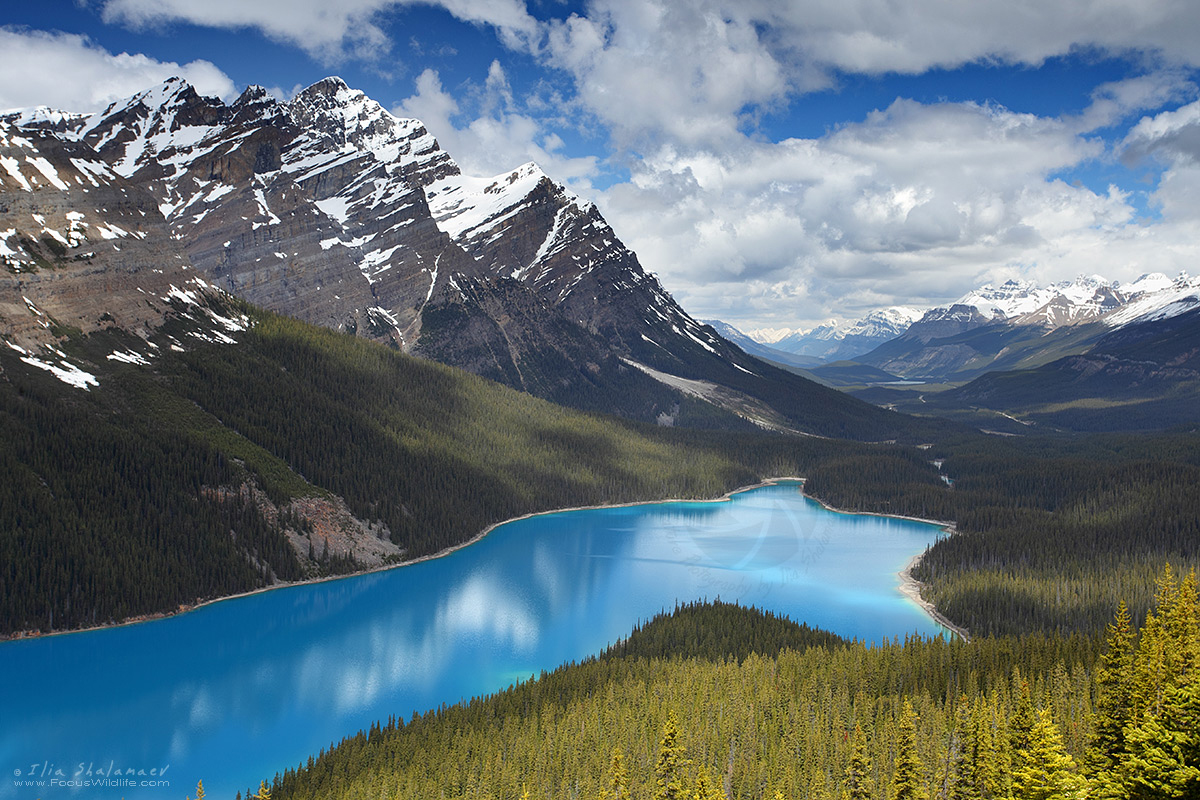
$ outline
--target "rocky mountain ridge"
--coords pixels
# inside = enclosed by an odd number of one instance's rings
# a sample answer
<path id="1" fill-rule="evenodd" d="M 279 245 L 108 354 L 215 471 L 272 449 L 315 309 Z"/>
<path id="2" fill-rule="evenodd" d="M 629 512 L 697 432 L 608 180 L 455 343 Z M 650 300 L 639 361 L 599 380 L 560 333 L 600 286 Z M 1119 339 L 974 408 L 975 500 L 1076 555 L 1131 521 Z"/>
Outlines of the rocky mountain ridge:
<path id="1" fill-rule="evenodd" d="M 1110 327 L 1117 327 L 1159 314 L 1182 313 L 1191 308 L 1188 298 L 1200 292 L 1200 280 L 1183 273 L 1173 279 L 1161 273 L 1151 273 L 1125 284 L 1095 275 L 1083 275 L 1043 287 L 1031 281 L 1012 279 L 998 286 L 987 284 L 972 290 L 950 304 L 922 311 L 912 307 L 892 307 L 873 311 L 860 320 L 841 322 L 834 320 L 811 329 L 773 328 L 758 329 L 745 333 L 729 325 L 736 334 L 721 333 L 724 337 L 743 336 L 770 349 L 816 358 L 824 361 L 853 360 L 894 339 L 905 336 L 923 343 L 960 334 L 988 325 L 1035 326 L 1046 332 L 1065 326 L 1099 321 Z"/>
<path id="2" fill-rule="evenodd" d="M 464 368 L 558 402 L 650 420 L 684 421 L 697 400 L 723 408 L 726 419 L 703 412 L 706 424 L 733 425 L 739 416 L 756 424 L 838 436 L 859 426 L 887 428 L 895 423 L 869 408 L 749 357 L 682 310 L 611 229 L 594 205 L 577 197 L 531 163 L 492 178 L 466 177 L 420 121 L 400 119 L 337 78 L 327 78 L 282 103 L 253 85 L 232 103 L 200 96 L 188 83 L 175 78 L 88 116 L 42 110 L 9 116 L 10 122 L 95 152 L 113 176 L 139 191 L 160 214 L 166 240 L 210 285 L 270 309 Z M 679 391 L 679 385 L 721 387 L 702 399 Z"/>

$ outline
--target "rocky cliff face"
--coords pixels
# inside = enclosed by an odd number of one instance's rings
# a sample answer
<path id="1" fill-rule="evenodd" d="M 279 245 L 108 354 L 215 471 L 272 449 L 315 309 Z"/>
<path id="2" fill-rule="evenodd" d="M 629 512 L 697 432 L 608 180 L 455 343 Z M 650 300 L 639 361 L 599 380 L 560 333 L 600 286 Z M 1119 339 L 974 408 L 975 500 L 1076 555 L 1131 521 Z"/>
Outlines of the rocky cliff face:
<path id="1" fill-rule="evenodd" d="M 554 313 L 600 337 L 620 354 L 642 359 L 663 369 L 682 369 L 701 352 L 735 359 L 740 355 L 707 326 L 703 326 L 684 312 L 654 278 L 643 270 L 635 254 L 624 245 L 593 204 L 582 200 L 544 174 L 535 164 L 529 163 L 511 172 L 481 180 L 458 175 L 442 179 L 426 188 L 432 213 L 439 224 L 492 278 L 509 278 L 529 287 Z"/>
<path id="2" fill-rule="evenodd" d="M 173 242 L 151 194 L 118 175 L 88 146 L 40 129 L 19 130 L 0 121 L 0 326 L 8 345 L 32 351 L 53 345 L 64 328 L 88 333 L 115 326 L 146 338 L 173 310 L 178 299 L 203 285 Z"/>
<path id="3" fill-rule="evenodd" d="M 191 260 L 218 286 L 261 305 L 311 322 L 404 345 L 406 330 L 413 334 L 420 300 L 429 294 L 430 282 L 417 263 L 434 263 L 449 248 L 451 262 L 468 262 L 429 219 L 421 189 L 405 180 L 427 167 L 432 175 L 454 166 L 422 127 L 410 125 L 381 126 L 382 109 L 371 119 L 362 97 L 335 80 L 316 84 L 285 107 L 254 86 L 230 106 L 202 97 L 183 81 L 170 81 L 88 119 L 79 133 L 118 170 L 150 191 Z"/>

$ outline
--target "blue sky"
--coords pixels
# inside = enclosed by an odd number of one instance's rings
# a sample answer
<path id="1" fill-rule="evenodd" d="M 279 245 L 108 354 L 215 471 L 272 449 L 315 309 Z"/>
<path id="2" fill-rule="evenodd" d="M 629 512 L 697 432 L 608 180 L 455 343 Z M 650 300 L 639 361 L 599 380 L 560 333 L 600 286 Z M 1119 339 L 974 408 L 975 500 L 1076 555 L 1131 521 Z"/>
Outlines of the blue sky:
<path id="1" fill-rule="evenodd" d="M 41 104 L 87 112 L 179 73 L 205 93 L 231 98 L 254 82 L 282 97 L 334 73 L 399 115 L 420 117 L 467 173 L 490 176 L 531 160 L 599 206 L 623 239 L 691 313 L 751 328 L 808 326 L 894 304 L 927 307 L 951 300 L 979 284 L 1016 278 L 1045 283 L 1093 273 L 1127 282 L 1146 272 L 1196 271 L 1200 235 L 1200 5 L 1160 0 L 905 0 L 593 0 L 566 4 L 554 0 L 78 0 L 8 3 L 0 14 L 0 109 Z"/>

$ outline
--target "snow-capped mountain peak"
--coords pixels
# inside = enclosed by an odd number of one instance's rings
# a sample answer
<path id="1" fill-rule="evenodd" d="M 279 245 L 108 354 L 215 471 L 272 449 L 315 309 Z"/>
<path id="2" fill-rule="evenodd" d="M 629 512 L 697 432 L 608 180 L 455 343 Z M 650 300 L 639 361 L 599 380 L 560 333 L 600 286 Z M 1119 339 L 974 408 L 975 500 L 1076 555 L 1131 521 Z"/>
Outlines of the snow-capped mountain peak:
<path id="1" fill-rule="evenodd" d="M 961 316 L 968 307 L 980 315 L 971 325 L 1002 323 L 1013 325 L 1034 325 L 1049 329 L 1085 322 L 1100 321 L 1113 328 L 1150 318 L 1181 313 L 1200 306 L 1200 279 L 1192 278 L 1185 272 L 1172 279 L 1160 271 L 1143 275 L 1125 285 L 1092 273 L 1041 287 L 1031 281 L 1010 280 L 998 287 L 986 285 L 967 293 L 953 304 L 932 309 L 926 314 L 925 322 L 939 322 Z"/>
<path id="2" fill-rule="evenodd" d="M 166 166 L 177 166 L 177 154 L 188 153 L 219 130 L 224 107 L 218 99 L 201 97 L 188 82 L 180 78 L 171 78 L 126 100 L 111 104 L 106 109 L 83 120 L 80 133 L 85 141 L 107 158 L 117 173 L 129 178 L 145 166 L 160 172 Z"/>
<path id="3" fill-rule="evenodd" d="M 454 238 L 473 237 L 504 222 L 529 195 L 544 182 L 553 183 L 535 162 L 528 162 L 516 169 L 490 178 L 477 178 L 459 174 L 446 177 L 426 187 L 425 193 L 430 209 L 440 228 Z M 555 190 L 566 200 L 573 202 L 577 199 L 562 187 L 554 186 Z"/>
<path id="4" fill-rule="evenodd" d="M 921 317 L 922 312 L 909 307 L 896 306 L 888 308 L 874 310 L 861 319 L 843 322 L 833 319 L 806 332 L 795 332 L 777 340 L 773 346 L 791 353 L 829 360 L 847 359 L 867 352 L 879 345 L 902 334 L 913 322 Z"/>
<path id="5" fill-rule="evenodd" d="M 1169 318 L 1200 308 L 1200 276 L 1194 278 L 1183 272 L 1173 280 L 1160 273 L 1140 277 L 1129 286 L 1147 286 L 1151 288 L 1136 295 L 1126 304 L 1116 311 L 1107 315 L 1103 320 L 1106 325 L 1116 328 L 1132 324 Z"/>
<path id="6" fill-rule="evenodd" d="M 604 265 L 627 264 L 634 258 L 591 202 L 584 201 L 564 186 L 550 179 L 536 163 L 528 162 L 515 169 L 487 179 L 452 174 L 424 187 L 431 214 L 442 231 L 481 262 L 488 271 L 498 270 L 507 277 L 529 282 L 555 294 L 558 301 L 566 299 L 583 276 Z M 639 268 L 629 274 L 623 266 L 615 289 L 640 284 L 646 277 Z"/>
<path id="7" fill-rule="evenodd" d="M 781 327 L 783 328 L 761 328 L 744 331 L 744 335 L 757 342 L 770 345 L 792 334 L 802 334 L 806 332 L 802 329 L 798 328 Z"/>
<path id="8" fill-rule="evenodd" d="M 1120 284 L 1119 288 L 1128 295 L 1133 296 L 1160 291 L 1171 287 L 1174 283 L 1173 279 L 1161 272 L 1140 275 L 1136 280 L 1126 284 Z"/>
<path id="9" fill-rule="evenodd" d="M 975 307 L 983 316 L 1006 318 L 1030 312 L 1044 304 L 1049 298 L 1049 293 L 1038 288 L 1033 282 L 1011 279 L 998 287 L 987 284 L 969 292 L 951 304 Z"/>
<path id="10" fill-rule="evenodd" d="M 351 155 L 370 153 L 380 162 L 388 166 L 389 172 L 399 170 L 406 176 L 424 184 L 446 175 L 459 173 L 458 167 L 419 120 L 394 116 L 360 90 L 350 89 L 341 78 L 328 77 L 302 91 L 286 106 L 296 121 L 306 132 L 307 143 L 303 142 L 293 149 L 292 163 L 303 167 L 311 157 L 327 157 L 330 151 Z"/>
<path id="11" fill-rule="evenodd" d="M 843 329 L 842 339 L 848 336 L 859 336 L 876 338 L 897 336 L 916 320 L 920 319 L 924 312 L 911 307 L 901 305 L 872 311 L 863 318 L 847 325 Z"/>
<path id="12" fill-rule="evenodd" d="M 44 106 L 37 106 L 8 112 L 3 115 L 5 121 L 18 128 L 28 128 L 51 131 L 67 139 L 78 139 L 76 131 L 90 115 L 89 114 L 68 112 Z"/>
<path id="13" fill-rule="evenodd" d="M 985 318 L 1017 324 L 1053 327 L 1096 318 L 1122 305 L 1126 296 L 1115 284 L 1098 275 L 1081 275 L 1072 280 L 1055 283 L 1042 287 L 1031 281 L 1011 279 L 997 288 L 989 284 L 969 292 L 950 306 L 968 306 L 974 308 Z"/>

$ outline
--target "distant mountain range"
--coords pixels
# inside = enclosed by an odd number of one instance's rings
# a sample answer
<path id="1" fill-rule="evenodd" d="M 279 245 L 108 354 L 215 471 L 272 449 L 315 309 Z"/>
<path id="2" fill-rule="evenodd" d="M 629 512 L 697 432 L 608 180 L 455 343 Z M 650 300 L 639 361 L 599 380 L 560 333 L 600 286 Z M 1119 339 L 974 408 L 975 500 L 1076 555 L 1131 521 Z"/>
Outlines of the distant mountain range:
<path id="1" fill-rule="evenodd" d="M 707 321 L 724 336 L 750 352 L 757 346 L 768 348 L 768 357 L 778 361 L 780 352 L 802 357 L 795 366 L 813 366 L 820 363 L 852 359 L 900 335 L 923 314 L 919 310 L 906 307 L 892 307 L 873 311 L 859 320 L 843 322 L 833 320 L 811 329 L 773 328 L 755 329 L 745 333 L 725 322 Z M 746 342 L 752 342 L 747 350 Z"/>
<path id="2" fill-rule="evenodd" d="M 1107 327 L 1083 352 L 1054 360 L 1034 368 L 989 372 L 955 390 L 925 396 L 921 404 L 927 413 L 964 414 L 992 428 L 997 425 L 985 422 L 988 411 L 997 413 L 1022 425 L 1085 431 L 1159 429 L 1182 425 L 1196 426 L 1200 404 L 1200 306 L 1193 297 L 1190 311 L 1152 315 L 1127 324 Z"/>
<path id="3" fill-rule="evenodd" d="M 719 320 L 705 321 L 724 338 L 742 348 L 746 353 L 789 370 L 801 376 L 830 387 L 840 388 L 876 384 L 888 384 L 902 382 L 900 378 L 870 366 L 851 361 L 832 361 L 828 363 L 816 356 L 795 354 L 758 342 L 736 328 Z"/>
<path id="4" fill-rule="evenodd" d="M 54 347 L 57 335 L 36 323 L 24 300 L 85 333 L 110 325 L 148 330 L 156 324 L 142 298 L 223 290 L 265 308 L 447 363 L 559 403 L 666 424 L 766 428 L 869 439 L 892 438 L 910 422 L 751 357 L 687 314 L 640 264 L 596 209 L 529 163 L 485 179 L 466 176 L 418 120 L 398 118 L 337 78 L 327 78 L 282 103 L 253 85 L 231 104 L 201 96 L 187 82 L 175 78 L 88 116 L 41 108 L 7 115 L 1 189 L 15 200 L 0 212 L 7 277 L 0 275 L 0 331 L 12 345 L 34 350 Z M 154 357 L 148 345 L 138 357 Z"/>
<path id="5" fill-rule="evenodd" d="M 957 416 L 976 425 L 1025 433 L 1033 423 L 1069 430 L 1113 430 L 1156 429 L 1197 422 L 1200 405 L 1200 376 L 1194 356 L 1200 348 L 1200 279 L 1181 274 L 1173 279 L 1155 272 L 1123 285 L 1091 275 L 1043 288 L 1014 281 L 973 291 L 951 306 L 931 310 L 897 338 L 858 358 L 861 363 L 925 384 L 909 391 L 878 387 L 856 390 L 855 395 L 899 410 Z"/>
<path id="6" fill-rule="evenodd" d="M 999 286 L 983 285 L 950 304 L 923 311 L 908 307 L 892 307 L 873 311 L 859 320 L 844 322 L 834 320 L 811 329 L 764 328 L 743 332 L 726 322 L 706 321 L 725 337 L 752 353 L 756 346 L 765 347 L 765 357 L 776 357 L 782 352 L 805 356 L 824 362 L 855 359 L 892 340 L 905 336 L 927 342 L 978 327 L 1001 323 L 1011 326 L 1039 326 L 1042 331 L 1104 318 L 1107 325 L 1120 325 L 1182 299 L 1186 308 L 1186 299 L 1199 284 L 1185 273 L 1173 279 L 1161 273 L 1151 273 L 1125 285 L 1096 276 L 1084 276 L 1043 287 L 1028 281 L 1010 280 Z"/>
<path id="7" fill-rule="evenodd" d="M 746 334 L 729 324 L 719 320 L 704 320 L 703 322 L 711 327 L 726 340 L 735 344 L 748 354 L 776 363 L 798 368 L 816 367 L 823 363 L 822 359 L 814 356 L 798 354 L 781 349 L 773 345 L 763 343 Z"/>
<path id="8" fill-rule="evenodd" d="M 907 309 L 884 309 L 852 324 L 820 326 L 810 331 L 756 330 L 757 341 L 722 323 L 711 323 L 728 339 L 754 355 L 792 367 L 801 374 L 884 406 L 912 413 L 958 417 L 974 425 L 1028 433 L 1030 421 L 1039 420 L 1053 428 L 1100 430 L 1159 428 L 1195 422 L 1200 416 L 1200 377 L 1193 359 L 1200 345 L 1200 278 L 1151 273 L 1125 284 L 1092 275 L 1043 286 L 1013 279 L 999 286 L 983 285 L 951 303 L 919 314 Z M 787 361 L 798 357 L 788 347 L 828 363 L 812 364 Z"/>
<path id="9" fill-rule="evenodd" d="M 1107 329 L 1136 323 L 1157 313 L 1180 313 L 1190 308 L 1188 297 L 1195 297 L 1200 281 L 1183 274 L 1174 279 L 1156 272 L 1124 285 L 1095 276 L 1084 276 L 1042 288 L 1029 282 L 1009 281 L 999 287 L 985 286 L 970 292 L 951 305 L 931 309 L 896 338 L 860 356 L 857 360 L 905 378 L 938 382 L 969 380 L 991 370 L 1033 367 L 1062 356 L 1082 352 Z"/>
<path id="10" fill-rule="evenodd" d="M 852 359 L 871 350 L 875 347 L 900 335 L 915 321 L 921 317 L 921 311 L 906 307 L 891 307 L 870 312 L 863 318 L 852 322 L 840 323 L 834 320 L 808 331 L 795 331 L 775 341 L 771 347 L 795 354 L 814 357 L 826 362 Z"/>

